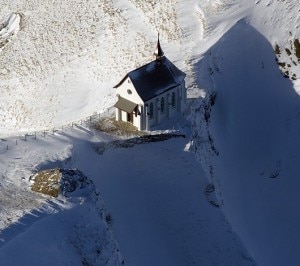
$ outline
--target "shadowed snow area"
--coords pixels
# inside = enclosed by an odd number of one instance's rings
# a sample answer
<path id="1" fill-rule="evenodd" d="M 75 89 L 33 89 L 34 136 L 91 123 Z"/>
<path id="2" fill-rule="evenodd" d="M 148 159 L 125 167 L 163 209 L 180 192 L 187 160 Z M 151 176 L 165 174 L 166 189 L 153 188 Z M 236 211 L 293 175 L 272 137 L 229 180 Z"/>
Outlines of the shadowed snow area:
<path id="1" fill-rule="evenodd" d="M 106 214 L 104 204 L 94 184 L 90 179 L 77 169 L 68 170 L 64 169 L 52 169 L 41 171 L 30 178 L 33 183 L 32 189 L 47 195 L 55 195 L 56 198 L 48 197 L 42 197 L 38 194 L 27 193 L 31 200 L 23 195 L 0 195 L 0 202 L 5 205 L 5 209 L 0 209 L 1 220 L 7 222 L 5 227 L 0 228 L 0 256 L 1 264 L 6 265 L 100 265 L 121 265 L 123 260 L 116 242 L 113 237 L 105 218 Z M 9 200 L 16 201 L 17 207 L 21 209 L 23 213 L 18 213 L 13 206 L 2 201 L 3 198 Z M 49 193 L 51 186 L 52 190 L 57 189 L 59 193 Z M 64 162 L 55 162 L 57 167 Z M 53 177 L 47 181 L 45 175 Z"/>
<path id="2" fill-rule="evenodd" d="M 299 158 L 299 144 L 297 140 L 297 136 L 300 129 L 299 122 L 300 99 L 290 80 L 283 77 L 275 61 L 275 55 L 272 47 L 265 37 L 244 21 L 240 21 L 225 34 L 210 50 L 199 63 L 199 70 L 206 71 L 208 79 L 198 81 L 208 84 L 217 95 L 215 104 L 211 109 L 209 120 L 199 120 L 196 132 L 203 138 L 207 138 L 206 134 L 210 135 L 218 155 L 203 154 L 206 148 L 199 141 L 198 152 L 199 158 L 211 162 L 204 167 L 212 169 L 209 173 L 219 191 L 220 199 L 224 202 L 223 209 L 231 224 L 243 241 L 259 265 L 295 265 L 300 264 L 299 245 L 300 232 L 297 226 L 300 222 L 300 214 L 297 205 L 299 201 L 298 190 L 300 183 L 298 176 Z M 205 124 L 207 129 L 202 130 Z"/>
<path id="3" fill-rule="evenodd" d="M 78 168 L 92 180 L 98 193 L 104 200 L 106 213 L 110 214 L 113 234 L 126 265 L 254 265 L 252 259 L 235 234 L 219 209 L 209 203 L 204 192 L 207 182 L 203 173 L 193 154 L 185 150 L 186 138 L 175 138 L 160 142 L 142 143 L 133 147 L 109 149 L 101 155 L 95 151 L 94 146 L 100 142 L 106 142 L 110 140 L 105 134 L 95 133 L 82 127 L 66 129 L 53 135 L 39 136 L 37 140 L 29 139 L 6 152 L 6 157 L 14 156 L 31 145 L 40 145 L 40 154 L 43 154 L 43 148 L 49 150 L 47 157 L 36 158 L 36 162 L 49 161 L 48 165 L 41 165 L 40 169 L 59 167 Z M 97 258 L 97 247 L 108 247 L 109 253 L 101 253 L 100 258 L 106 258 L 116 262 L 108 265 L 117 265 L 120 257 L 109 234 L 103 234 L 103 222 L 98 212 L 102 212 L 103 204 L 95 209 L 93 197 L 87 196 L 93 192 L 79 190 L 77 194 L 66 200 L 60 199 L 49 202 L 41 201 L 40 212 L 35 211 L 19 219 L 19 223 L 6 228 L 0 235 L 1 242 L 0 256 L 1 260 L 9 263 L 21 261 L 28 262 L 33 249 L 43 242 L 43 246 L 30 265 L 39 265 L 39 261 L 47 265 L 50 254 L 58 265 L 72 264 L 79 265 L 83 258 L 93 259 Z M 35 152 L 28 149 L 22 157 L 23 164 L 28 166 Z M 29 209 L 30 202 L 23 200 L 18 202 Z M 10 217 L 7 213 L 0 212 L 1 220 Z M 15 249 L 21 249 L 17 257 L 11 256 Z M 50 154 L 55 155 L 57 151 L 61 151 L 56 160 Z M 28 242 L 32 243 L 23 249 L 22 245 Z M 59 261 L 61 254 L 68 254 Z M 16 177 L 6 177 L 9 181 Z"/>
<path id="4" fill-rule="evenodd" d="M 103 196 L 107 208 L 112 216 L 112 228 L 119 245 L 126 264 L 131 265 L 218 265 L 226 261 L 225 265 L 253 265 L 251 258 L 231 229 L 219 209 L 211 205 L 206 199 L 204 192 L 207 182 L 201 170 L 200 166 L 195 160 L 192 153 L 184 151 L 185 139 L 177 138 L 162 142 L 137 145 L 133 147 L 107 150 L 103 155 L 95 154 L 86 158 L 88 146 L 78 146 L 75 150 L 77 159 L 75 165 L 94 177 L 94 181 Z M 91 169 L 90 165 L 95 165 Z"/>

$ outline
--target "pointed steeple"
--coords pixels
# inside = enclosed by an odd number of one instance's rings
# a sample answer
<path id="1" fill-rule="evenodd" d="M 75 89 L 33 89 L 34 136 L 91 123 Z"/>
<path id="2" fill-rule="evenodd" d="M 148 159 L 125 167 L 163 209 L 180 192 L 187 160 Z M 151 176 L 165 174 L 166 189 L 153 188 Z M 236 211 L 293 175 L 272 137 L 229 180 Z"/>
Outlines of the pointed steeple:
<path id="1" fill-rule="evenodd" d="M 164 55 L 164 53 L 160 45 L 159 37 L 159 33 L 158 32 L 158 37 L 157 46 L 155 50 L 154 55 L 156 56 L 156 60 L 160 60 Z"/>

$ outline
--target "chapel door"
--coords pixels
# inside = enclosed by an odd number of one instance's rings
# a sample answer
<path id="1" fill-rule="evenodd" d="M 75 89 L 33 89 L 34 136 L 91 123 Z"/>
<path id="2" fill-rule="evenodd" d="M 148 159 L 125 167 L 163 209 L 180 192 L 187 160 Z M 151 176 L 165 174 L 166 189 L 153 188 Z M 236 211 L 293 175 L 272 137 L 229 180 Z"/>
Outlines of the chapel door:
<path id="1" fill-rule="evenodd" d="M 133 113 L 127 113 L 127 122 L 133 123 Z"/>

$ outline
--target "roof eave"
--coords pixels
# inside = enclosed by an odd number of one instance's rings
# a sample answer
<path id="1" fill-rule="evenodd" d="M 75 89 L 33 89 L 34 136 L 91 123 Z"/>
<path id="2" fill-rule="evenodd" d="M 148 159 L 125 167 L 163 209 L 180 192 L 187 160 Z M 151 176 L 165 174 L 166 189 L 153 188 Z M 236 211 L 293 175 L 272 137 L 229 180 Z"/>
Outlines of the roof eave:
<path id="1" fill-rule="evenodd" d="M 114 86 L 113 88 L 117 88 L 122 85 L 123 82 L 129 77 L 128 74 L 126 74 L 119 83 Z"/>
<path id="2" fill-rule="evenodd" d="M 181 85 L 181 83 L 177 83 L 177 84 L 171 86 L 164 90 L 158 94 L 154 95 L 154 96 L 149 98 L 149 97 L 141 99 L 145 102 L 149 101 L 171 90 L 175 88 L 176 88 Z"/>

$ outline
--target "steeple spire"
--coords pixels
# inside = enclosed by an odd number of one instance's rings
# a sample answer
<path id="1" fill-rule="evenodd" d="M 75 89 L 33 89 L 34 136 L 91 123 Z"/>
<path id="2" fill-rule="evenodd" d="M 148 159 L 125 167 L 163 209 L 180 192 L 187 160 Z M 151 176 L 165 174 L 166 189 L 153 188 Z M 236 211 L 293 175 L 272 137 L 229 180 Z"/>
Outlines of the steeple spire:
<path id="1" fill-rule="evenodd" d="M 160 45 L 159 37 L 159 33 L 158 32 L 158 37 L 157 46 L 155 50 L 154 55 L 156 56 L 156 60 L 160 60 L 164 55 L 164 53 Z"/>

